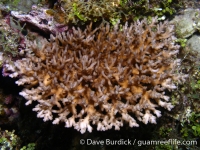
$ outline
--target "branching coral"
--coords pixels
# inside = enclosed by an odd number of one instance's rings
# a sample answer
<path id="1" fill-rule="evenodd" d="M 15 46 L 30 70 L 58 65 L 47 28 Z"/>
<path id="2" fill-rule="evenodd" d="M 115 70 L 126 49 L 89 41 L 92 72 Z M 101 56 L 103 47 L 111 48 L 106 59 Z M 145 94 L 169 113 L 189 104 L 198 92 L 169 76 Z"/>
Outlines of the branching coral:
<path id="1" fill-rule="evenodd" d="M 31 104 L 34 100 L 38 103 L 33 110 L 38 112 L 38 117 L 43 118 L 44 121 L 53 120 L 53 125 L 64 121 L 66 127 L 73 127 L 82 133 L 86 132 L 86 128 L 90 133 L 92 130 L 92 124 L 97 126 L 97 130 L 104 131 L 114 127 L 118 131 L 125 122 L 129 123 L 130 128 L 139 126 L 135 119 L 139 120 L 146 124 L 149 123 L 156 123 L 156 117 L 161 117 L 161 112 L 155 108 L 161 106 L 170 111 L 174 106 L 169 102 L 169 96 L 165 95 L 165 91 L 170 91 L 176 88 L 174 80 L 181 81 L 185 80 L 186 75 L 178 74 L 174 74 L 176 67 L 180 64 L 180 60 L 175 58 L 178 52 L 179 46 L 173 42 L 176 38 L 174 37 L 173 26 L 166 22 L 157 24 L 156 18 L 153 18 L 152 23 L 147 25 L 147 20 L 138 21 L 130 25 L 126 24 L 120 28 L 117 24 L 113 29 L 108 25 L 103 24 L 98 28 L 92 30 L 92 24 L 84 30 L 73 28 L 73 33 L 64 33 L 53 36 L 48 40 L 44 39 L 39 43 L 27 41 L 26 58 L 15 62 L 15 68 L 10 76 L 15 77 L 19 75 L 20 79 L 15 83 L 19 85 L 25 85 L 24 90 L 20 93 L 27 101 L 26 105 Z"/>

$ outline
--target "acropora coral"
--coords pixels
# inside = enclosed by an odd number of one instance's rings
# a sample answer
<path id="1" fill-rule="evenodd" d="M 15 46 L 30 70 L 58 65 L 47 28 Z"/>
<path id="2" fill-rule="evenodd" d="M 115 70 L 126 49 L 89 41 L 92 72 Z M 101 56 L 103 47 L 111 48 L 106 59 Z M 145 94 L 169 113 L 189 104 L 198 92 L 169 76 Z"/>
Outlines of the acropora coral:
<path id="1" fill-rule="evenodd" d="M 121 26 L 117 24 L 112 28 L 107 24 L 101 24 L 98 28 L 92 29 L 92 23 L 84 30 L 73 28 L 73 33 L 59 33 L 55 36 L 51 35 L 49 40 L 44 39 L 39 42 L 26 41 L 26 54 L 25 58 L 16 61 L 14 66 L 7 65 L 7 70 L 14 72 L 9 77 L 20 77 L 16 84 L 25 86 L 23 90 L 20 94 L 27 100 L 26 105 L 31 105 L 35 100 L 37 104 L 33 110 L 37 112 L 37 117 L 42 118 L 44 121 L 53 120 L 53 124 L 65 123 L 65 128 L 73 127 L 82 133 L 87 131 L 92 132 L 93 127 L 90 125 L 96 125 L 97 130 L 104 131 L 113 128 L 118 131 L 126 122 L 131 127 L 138 127 L 137 119 L 145 124 L 150 123 L 156 124 L 156 118 L 161 117 L 161 111 L 157 108 L 162 107 L 170 111 L 174 107 L 170 102 L 170 97 L 165 92 L 176 89 L 175 82 L 184 82 L 187 75 L 179 73 L 175 73 L 177 68 L 180 64 L 180 60 L 176 56 L 179 51 L 179 45 L 175 44 L 174 27 L 166 21 L 162 23 L 158 23 L 156 18 L 152 18 L 152 21 L 149 25 L 147 19 L 134 22 L 133 24 Z"/>

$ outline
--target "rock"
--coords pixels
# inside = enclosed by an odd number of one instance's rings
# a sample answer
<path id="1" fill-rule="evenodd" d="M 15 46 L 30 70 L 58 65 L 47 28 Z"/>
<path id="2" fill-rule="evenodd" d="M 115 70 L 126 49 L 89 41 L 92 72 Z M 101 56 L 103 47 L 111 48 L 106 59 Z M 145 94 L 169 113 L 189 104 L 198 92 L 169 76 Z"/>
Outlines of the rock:
<path id="1" fill-rule="evenodd" d="M 195 32 L 200 29 L 200 10 L 198 9 L 193 9 L 189 8 L 189 9 L 184 10 L 182 14 L 175 17 L 171 22 L 174 24 L 175 24 L 176 28 L 176 34 L 178 38 L 187 38 L 193 34 Z"/>
<path id="2" fill-rule="evenodd" d="M 194 35 L 187 41 L 186 46 L 188 46 L 191 50 L 196 51 L 200 54 L 200 35 Z"/>

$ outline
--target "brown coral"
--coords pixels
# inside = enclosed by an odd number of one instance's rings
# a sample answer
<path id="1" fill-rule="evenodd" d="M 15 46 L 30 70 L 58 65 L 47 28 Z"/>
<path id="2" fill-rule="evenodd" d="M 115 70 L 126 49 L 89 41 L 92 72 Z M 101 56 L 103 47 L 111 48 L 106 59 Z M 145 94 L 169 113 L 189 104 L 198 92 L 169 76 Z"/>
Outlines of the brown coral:
<path id="1" fill-rule="evenodd" d="M 28 47 L 26 57 L 15 62 L 15 73 L 9 76 L 14 77 L 20 74 L 20 78 L 16 83 L 19 85 L 28 85 L 20 94 L 28 100 L 26 106 L 35 101 L 39 102 L 33 110 L 38 112 L 38 117 L 43 118 L 44 121 L 53 120 L 53 124 L 57 124 L 64 121 L 66 127 L 73 127 L 83 134 L 87 129 L 90 133 L 92 130 L 91 124 L 97 125 L 97 129 L 102 131 L 110 129 L 114 126 L 118 131 L 124 122 L 128 122 L 130 127 L 137 126 L 136 119 L 145 123 L 156 123 L 156 117 L 161 117 L 161 112 L 155 108 L 160 106 L 171 111 L 173 107 L 169 101 L 169 97 L 165 93 L 166 90 L 172 90 L 176 88 L 173 82 L 175 80 L 184 80 L 184 75 L 174 75 L 175 67 L 179 65 L 180 60 L 175 58 L 178 52 L 179 46 L 174 44 L 173 27 L 166 22 L 158 24 L 154 17 L 152 23 L 147 25 L 147 20 L 138 21 L 130 25 L 126 24 L 120 29 L 117 24 L 113 29 L 108 25 L 102 25 L 98 28 L 92 31 L 92 25 L 88 26 L 84 31 L 73 28 L 73 34 L 67 34 L 63 33 L 52 36 L 49 41 L 45 39 L 40 43 L 32 42 L 27 42 Z"/>

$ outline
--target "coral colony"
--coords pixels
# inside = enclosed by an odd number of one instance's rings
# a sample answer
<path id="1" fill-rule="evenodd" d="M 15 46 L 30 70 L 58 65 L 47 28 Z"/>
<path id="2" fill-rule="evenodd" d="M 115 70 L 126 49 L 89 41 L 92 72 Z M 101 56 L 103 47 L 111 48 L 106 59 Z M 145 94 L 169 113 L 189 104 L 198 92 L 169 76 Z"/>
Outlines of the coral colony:
<path id="1" fill-rule="evenodd" d="M 184 82 L 186 75 L 175 74 L 176 69 L 180 64 L 180 60 L 175 57 L 178 52 L 179 46 L 175 44 L 174 29 L 166 20 L 164 23 L 157 23 L 157 18 L 153 18 L 151 24 L 147 24 L 147 20 L 137 21 L 133 24 L 121 26 L 118 24 L 112 28 L 107 24 L 101 24 L 97 29 L 92 29 L 92 23 L 84 30 L 73 28 L 73 33 L 59 33 L 54 36 L 52 34 L 49 40 L 44 39 L 39 42 L 26 41 L 27 46 L 25 58 L 16 61 L 14 66 L 6 65 L 7 69 L 13 72 L 9 77 L 20 77 L 16 84 L 26 87 L 19 93 L 27 100 L 26 105 L 30 105 L 34 100 L 38 103 L 33 110 L 37 112 L 37 116 L 45 121 L 52 120 L 54 124 L 65 123 L 65 128 L 73 127 L 82 133 L 87 131 L 92 132 L 92 128 L 96 126 L 98 131 L 104 131 L 113 128 L 118 131 L 126 122 L 131 127 L 138 127 L 137 119 L 145 124 L 150 123 L 156 124 L 156 118 L 161 116 L 161 112 L 156 108 L 162 107 L 170 111 L 174 107 L 170 102 L 170 98 L 164 92 L 176 89 L 175 82 Z"/>

